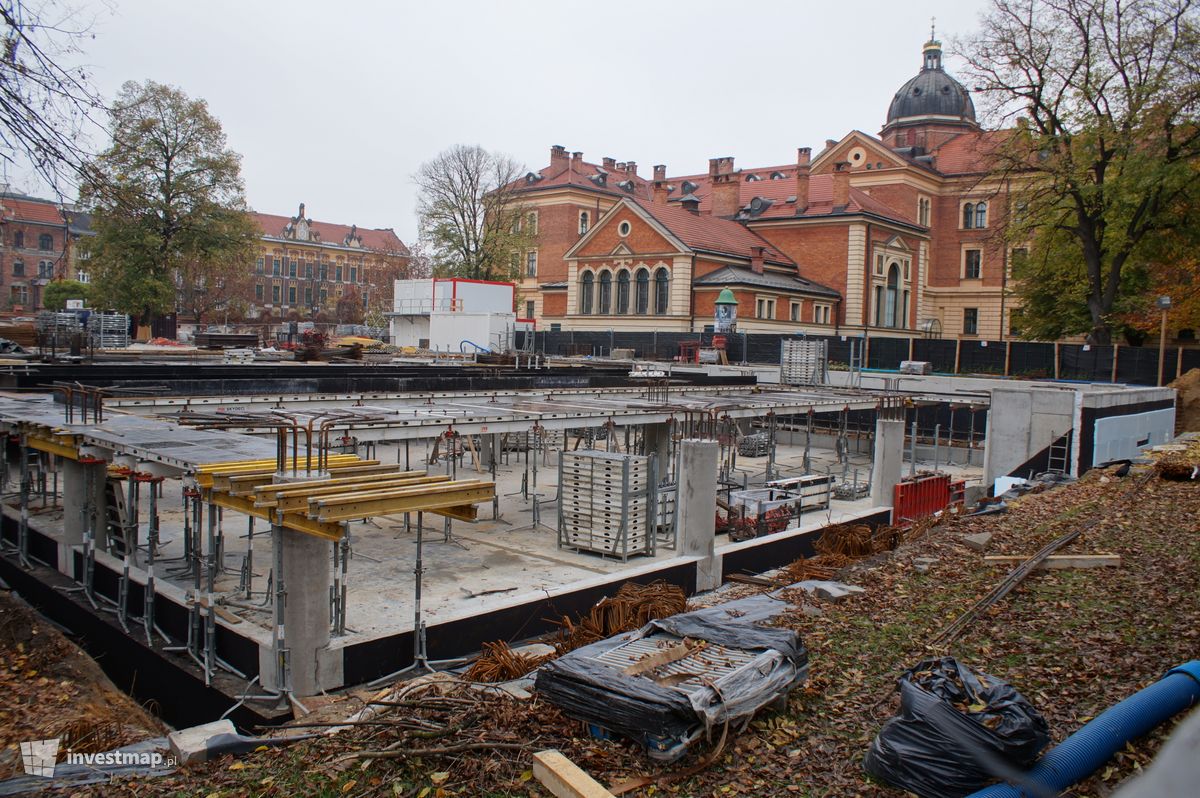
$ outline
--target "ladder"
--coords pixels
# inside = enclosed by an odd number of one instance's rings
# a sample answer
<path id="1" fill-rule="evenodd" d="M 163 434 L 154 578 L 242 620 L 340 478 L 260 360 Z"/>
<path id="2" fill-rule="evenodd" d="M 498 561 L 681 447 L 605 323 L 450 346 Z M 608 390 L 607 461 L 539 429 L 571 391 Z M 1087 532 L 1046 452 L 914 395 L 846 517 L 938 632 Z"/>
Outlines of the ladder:
<path id="1" fill-rule="evenodd" d="M 1052 441 L 1048 450 L 1047 473 L 1053 473 L 1061 475 L 1066 475 L 1069 469 L 1069 463 L 1071 444 L 1072 430 L 1061 436 L 1056 436 L 1052 431 Z"/>

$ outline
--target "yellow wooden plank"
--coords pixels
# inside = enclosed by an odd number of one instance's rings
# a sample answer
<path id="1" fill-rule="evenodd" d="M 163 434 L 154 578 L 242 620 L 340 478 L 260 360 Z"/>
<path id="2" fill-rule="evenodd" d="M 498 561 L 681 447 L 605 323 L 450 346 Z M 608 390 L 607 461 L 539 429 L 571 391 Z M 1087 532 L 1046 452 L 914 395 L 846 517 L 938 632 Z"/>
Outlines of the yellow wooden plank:
<path id="1" fill-rule="evenodd" d="M 361 482 L 353 484 L 297 491 L 277 492 L 274 497 L 264 496 L 255 500 L 256 506 L 261 507 L 277 506 L 286 511 L 302 511 L 307 509 L 310 498 L 321 496 L 332 496 L 340 493 L 361 492 L 365 487 Z M 390 481 L 370 484 L 391 487 L 415 486 L 427 484 L 431 485 L 450 480 L 449 476 L 433 476 Z"/>
<path id="2" fill-rule="evenodd" d="M 615 798 L 614 794 L 602 786 L 558 750 L 544 750 L 534 754 L 532 770 L 535 778 L 556 798 Z"/>
<path id="3" fill-rule="evenodd" d="M 365 485 L 363 491 L 339 494 L 332 497 L 322 498 L 317 496 L 310 504 L 315 503 L 321 506 L 338 503 L 344 503 L 361 499 L 371 499 L 400 498 L 418 495 L 430 495 L 451 492 L 464 488 L 472 488 L 486 486 L 494 490 L 494 483 L 484 482 L 480 480 L 471 479 L 447 482 L 430 486 L 418 485 L 407 487 L 383 488 L 376 491 Z"/>
<path id="4" fill-rule="evenodd" d="M 310 504 L 309 517 L 325 522 L 332 522 L 386 515 L 396 515 L 408 512 L 430 511 L 491 500 L 495 496 L 494 485 L 488 482 L 480 485 L 466 486 L 450 491 L 434 493 L 424 492 L 407 495 L 359 499 L 338 503 L 341 499 L 324 500 L 316 499 Z M 331 503 L 318 506 L 326 501 Z"/>
<path id="5" fill-rule="evenodd" d="M 287 529 L 332 540 L 340 540 L 343 534 L 343 529 L 341 523 L 328 523 L 308 518 L 301 514 L 293 513 L 284 513 L 283 526 Z M 272 522 L 271 511 L 254 507 L 253 503 L 245 499 L 214 491 L 211 499 L 217 505 Z"/>
<path id="6" fill-rule="evenodd" d="M 277 493 L 294 491 L 304 488 L 319 488 L 329 486 L 376 482 L 400 478 L 417 478 L 426 476 L 426 471 L 396 471 L 391 472 L 344 476 L 322 479 L 317 479 L 300 482 L 271 482 L 256 487 L 254 492 L 262 496 L 273 496 Z"/>
<path id="7" fill-rule="evenodd" d="M 38 435 L 28 434 L 26 438 L 28 446 L 36 450 L 46 452 L 72 460 L 79 460 L 79 451 L 74 443 L 74 436 L 66 436 L 70 443 L 57 439 Z"/>

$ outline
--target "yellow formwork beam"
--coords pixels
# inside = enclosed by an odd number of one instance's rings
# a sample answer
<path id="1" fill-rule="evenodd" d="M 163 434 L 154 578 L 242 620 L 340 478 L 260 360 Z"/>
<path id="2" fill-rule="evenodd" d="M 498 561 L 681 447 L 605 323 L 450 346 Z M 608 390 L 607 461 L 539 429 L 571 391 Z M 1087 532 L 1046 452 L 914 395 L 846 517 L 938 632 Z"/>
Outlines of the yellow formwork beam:
<path id="1" fill-rule="evenodd" d="M 328 498 L 312 498 L 309 507 L 309 517 L 324 522 L 332 522 L 386 515 L 394 515 L 410 512 L 432 511 L 469 505 L 493 499 L 495 495 L 494 483 L 476 483 L 470 484 L 457 484 L 421 489 L 410 493 L 384 494 L 349 494 Z"/>
<path id="2" fill-rule="evenodd" d="M 397 464 L 379 464 L 362 466 L 351 464 L 330 469 L 328 473 L 338 475 L 337 479 L 344 479 L 348 480 L 352 477 L 369 477 L 388 478 L 401 474 L 409 473 L 420 474 L 425 472 L 419 471 L 411 472 L 399 471 Z M 281 487 L 288 483 L 273 483 L 276 474 L 257 473 L 229 477 L 230 491 L 233 495 L 247 496 L 254 495 L 259 488 Z M 316 480 L 302 484 L 314 484 L 333 481 L 332 479 Z"/>
<path id="3" fill-rule="evenodd" d="M 398 479 L 408 479 L 423 478 L 427 476 L 427 471 L 401 471 L 393 470 L 389 472 L 370 473 L 359 475 L 341 476 L 303 481 L 281 482 L 272 482 L 255 486 L 254 492 L 263 496 L 272 496 L 278 493 L 286 493 L 308 488 L 319 488 L 351 484 L 370 483 Z"/>
<path id="4" fill-rule="evenodd" d="M 255 501 L 255 506 L 265 508 L 274 506 L 287 511 L 307 510 L 310 498 L 330 496 L 345 493 L 360 493 L 377 487 L 381 490 L 388 488 L 421 486 L 449 482 L 451 477 L 443 476 L 424 476 L 416 478 L 400 479 L 374 483 L 355 483 L 314 488 L 297 491 L 280 491 L 272 495 L 266 494 Z"/>
<path id="5" fill-rule="evenodd" d="M 62 436 L 70 442 L 65 442 L 55 437 L 50 437 L 42 435 L 36 435 L 31 433 L 26 436 L 27 445 L 36 450 L 46 452 L 72 460 L 78 460 L 80 455 L 75 440 L 75 436 Z"/>
<path id="6" fill-rule="evenodd" d="M 340 540 L 343 534 L 343 529 L 341 523 L 329 523 L 308 518 L 301 514 L 285 513 L 283 517 L 284 528 L 332 540 Z M 272 522 L 271 511 L 254 507 L 253 503 L 245 499 L 218 492 L 213 492 L 210 499 L 217 505 Z"/>
<path id="7" fill-rule="evenodd" d="M 218 464 L 209 464 L 198 466 L 196 470 L 196 483 L 204 488 L 219 487 L 223 489 L 227 484 L 227 480 L 233 476 L 259 474 L 273 475 L 276 471 L 277 463 L 274 459 L 269 461 L 249 461 L 238 463 Z M 378 464 L 378 461 L 361 461 L 354 455 L 330 455 L 332 469 L 342 465 L 360 464 L 369 465 Z"/>

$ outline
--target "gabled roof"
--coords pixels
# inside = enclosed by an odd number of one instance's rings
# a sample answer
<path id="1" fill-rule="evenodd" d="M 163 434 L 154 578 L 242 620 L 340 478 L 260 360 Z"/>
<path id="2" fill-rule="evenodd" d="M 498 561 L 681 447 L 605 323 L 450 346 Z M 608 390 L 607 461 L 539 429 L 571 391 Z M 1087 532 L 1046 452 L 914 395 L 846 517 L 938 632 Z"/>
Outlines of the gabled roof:
<path id="1" fill-rule="evenodd" d="M 840 299 L 840 293 L 833 289 L 799 277 L 768 272 L 758 273 L 746 268 L 727 266 L 695 280 L 693 285 L 702 286 L 713 286 L 742 285 L 752 287 L 815 294 Z"/>
<path id="2" fill-rule="evenodd" d="M 0 196 L 0 205 L 3 209 L 2 215 L 3 221 L 18 221 L 58 226 L 62 226 L 66 223 L 62 211 L 58 205 L 47 200 L 9 195 Z"/>
<path id="3" fill-rule="evenodd" d="M 1004 130 L 969 132 L 958 135 L 942 144 L 933 150 L 934 166 L 938 172 L 946 175 L 981 174 L 990 171 L 996 153 L 1015 131 L 1011 129 Z"/>
<path id="4" fill-rule="evenodd" d="M 296 243 L 317 243 L 326 245 L 343 246 L 346 239 L 352 232 L 361 239 L 363 249 L 408 255 L 409 251 L 393 230 L 389 228 L 381 229 L 353 228 L 349 225 L 338 224 L 306 219 L 310 229 L 319 234 L 319 240 L 312 242 L 299 241 Z M 253 212 L 251 215 L 264 235 L 273 238 L 285 238 L 284 230 L 293 221 L 293 217 Z"/>
<path id="5" fill-rule="evenodd" d="M 764 261 L 794 266 L 793 261 L 773 247 L 770 243 L 739 222 L 703 214 L 695 214 L 677 205 L 663 205 L 645 201 L 637 201 L 637 205 L 656 219 L 677 238 L 692 250 L 746 259 L 752 259 L 755 247 L 763 248 Z"/>
<path id="6" fill-rule="evenodd" d="M 833 177 L 830 173 L 810 176 L 808 205 L 803 214 L 797 215 L 796 191 L 795 182 L 790 180 L 785 186 L 783 180 L 773 184 L 751 183 L 758 189 L 754 195 L 769 201 L 770 205 L 756 215 L 744 209 L 752 203 L 747 202 L 738 218 L 748 223 L 757 221 L 790 218 L 815 218 L 833 214 Z M 867 213 L 885 219 L 909 226 L 917 226 L 912 219 L 862 190 L 851 186 L 849 190 L 849 202 L 842 214 Z"/>

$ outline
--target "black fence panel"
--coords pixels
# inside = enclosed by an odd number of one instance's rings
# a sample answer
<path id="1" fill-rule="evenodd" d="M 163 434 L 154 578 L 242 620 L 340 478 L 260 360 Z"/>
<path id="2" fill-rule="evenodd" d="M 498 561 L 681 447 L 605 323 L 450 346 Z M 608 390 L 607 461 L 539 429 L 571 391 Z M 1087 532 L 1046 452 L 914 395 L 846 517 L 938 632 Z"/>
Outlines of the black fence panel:
<path id="1" fill-rule="evenodd" d="M 959 374 L 978 374 L 1003 375 L 1005 371 L 1006 351 L 1006 343 L 1001 341 L 965 340 L 959 342 Z"/>
<path id="2" fill-rule="evenodd" d="M 913 360 L 931 363 L 934 372 L 953 373 L 955 366 L 957 342 L 953 340 L 931 339 L 915 339 L 913 347 Z"/>
<path id="3" fill-rule="evenodd" d="M 867 364 L 869 368 L 894 370 L 899 368 L 901 362 L 908 359 L 909 349 L 909 338 L 871 338 L 869 345 L 869 359 Z"/>
<path id="4" fill-rule="evenodd" d="M 1059 375 L 1061 379 L 1111 382 L 1113 346 L 1073 345 L 1065 344 L 1060 346 L 1060 366 Z"/>
<path id="5" fill-rule="evenodd" d="M 1121 346 L 1117 354 L 1117 382 L 1145 385 L 1155 385 L 1158 377 L 1158 352 L 1156 347 L 1131 347 Z M 1164 372 L 1164 382 L 1169 382 L 1174 378 L 1176 351 L 1173 347 L 1166 351 L 1167 355 Z"/>
<path id="6" fill-rule="evenodd" d="M 1009 364 L 1009 376 L 1033 379 L 1052 379 L 1055 375 L 1055 356 L 1054 345 L 1049 343 L 1013 341 L 1010 343 Z"/>
<path id="7" fill-rule="evenodd" d="M 1196 368 L 1200 368 L 1200 348 L 1184 348 L 1182 358 L 1182 369 L 1181 373 L 1185 374 L 1190 370 Z"/>

